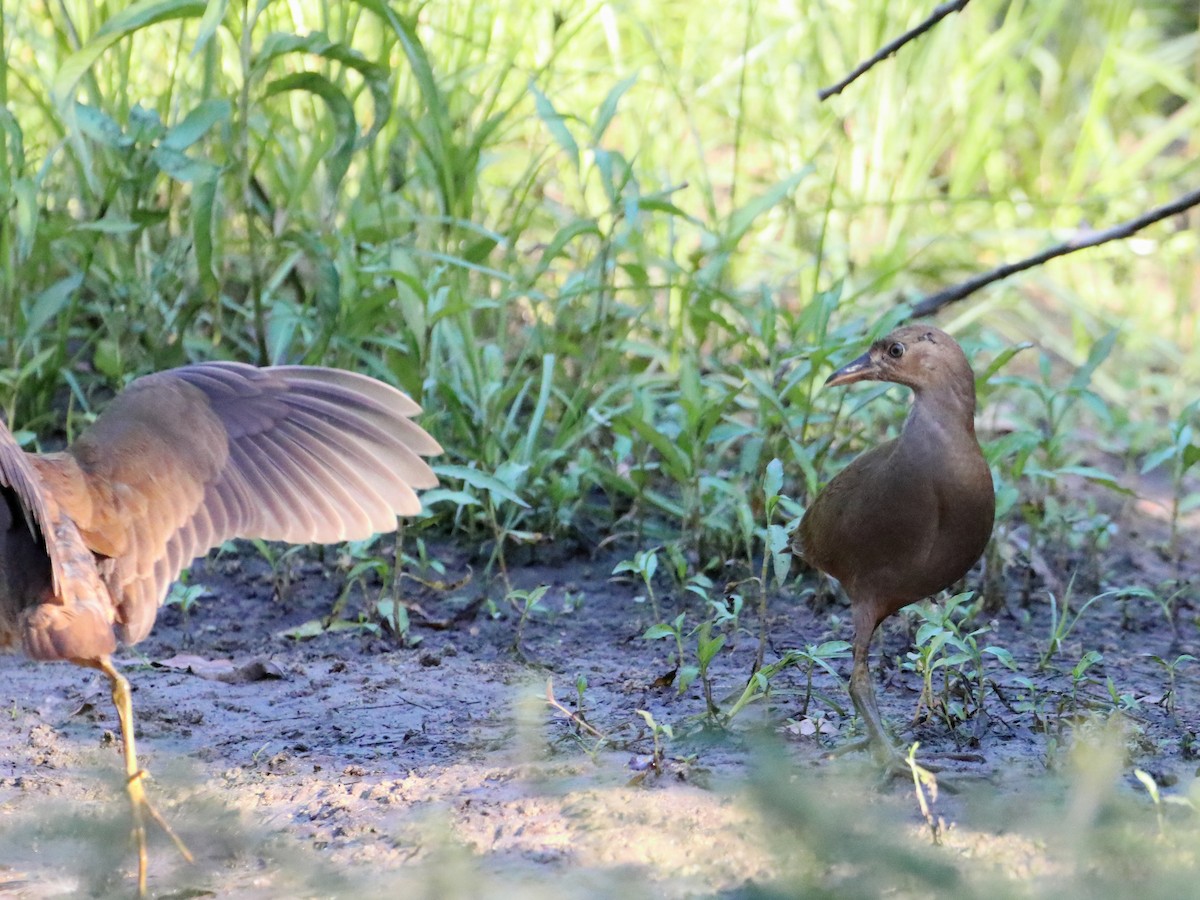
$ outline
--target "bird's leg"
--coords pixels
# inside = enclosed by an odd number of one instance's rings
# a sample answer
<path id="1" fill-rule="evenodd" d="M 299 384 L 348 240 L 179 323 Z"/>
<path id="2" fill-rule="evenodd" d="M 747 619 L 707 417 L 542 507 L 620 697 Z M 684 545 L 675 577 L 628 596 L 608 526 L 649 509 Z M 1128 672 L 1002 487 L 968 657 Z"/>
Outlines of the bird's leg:
<path id="1" fill-rule="evenodd" d="M 899 758 L 899 754 L 886 734 L 877 704 L 869 667 L 869 648 L 874 629 L 874 623 L 856 621 L 853 645 L 853 665 L 849 686 L 849 693 L 856 710 L 863 721 L 867 734 L 867 744 L 879 764 L 889 768 Z"/>
<path id="2" fill-rule="evenodd" d="M 147 773 L 138 767 L 135 743 L 133 713 L 130 688 L 127 679 L 117 670 L 108 657 L 104 656 L 94 660 L 79 660 L 82 664 L 99 670 L 109 679 L 113 703 L 116 708 L 122 737 L 127 779 L 127 788 L 133 813 L 133 836 L 138 855 L 138 896 L 144 896 L 146 891 L 147 857 L 145 830 L 145 815 L 149 816 L 172 840 L 183 857 L 189 862 L 194 861 L 190 851 L 166 821 L 150 803 L 146 797 L 143 781 Z"/>
<path id="3" fill-rule="evenodd" d="M 849 686 L 849 693 L 853 703 L 866 728 L 867 738 L 838 749 L 840 753 L 869 748 L 881 770 L 881 781 L 887 782 L 894 778 L 913 778 L 913 769 L 904 753 L 893 744 L 886 732 L 877 705 L 875 691 L 869 668 L 869 647 L 877 622 L 856 616 L 853 644 L 853 665 Z M 922 768 L 929 772 L 940 772 L 940 767 L 923 761 Z M 952 793 L 956 790 L 952 781 L 940 780 L 941 786 Z"/>
<path id="4" fill-rule="evenodd" d="M 869 648 L 878 620 L 871 615 L 873 605 L 859 602 L 853 609 L 854 632 L 852 645 L 853 651 L 853 666 L 848 688 L 853 704 L 863 722 L 867 732 L 867 738 L 843 745 L 833 752 L 835 756 L 860 750 L 870 750 L 883 771 L 886 778 L 909 773 L 909 768 L 903 757 L 887 736 L 877 704 L 869 667 Z"/>

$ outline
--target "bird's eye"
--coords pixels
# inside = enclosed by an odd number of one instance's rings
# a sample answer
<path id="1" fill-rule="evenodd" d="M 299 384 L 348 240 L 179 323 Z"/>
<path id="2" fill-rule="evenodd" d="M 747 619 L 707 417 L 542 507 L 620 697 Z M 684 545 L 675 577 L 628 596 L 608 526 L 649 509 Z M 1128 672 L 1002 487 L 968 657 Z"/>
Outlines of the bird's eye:
<path id="1" fill-rule="evenodd" d="M 901 342 L 894 342 L 888 347 L 887 351 L 888 355 L 894 359 L 899 359 L 904 355 L 905 347 Z"/>

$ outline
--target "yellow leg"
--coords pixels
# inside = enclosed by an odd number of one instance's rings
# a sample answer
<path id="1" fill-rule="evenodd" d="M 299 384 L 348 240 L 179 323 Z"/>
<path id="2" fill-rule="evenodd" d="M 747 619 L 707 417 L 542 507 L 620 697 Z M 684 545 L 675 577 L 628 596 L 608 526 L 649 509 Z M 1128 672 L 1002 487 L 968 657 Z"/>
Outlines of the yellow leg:
<path id="1" fill-rule="evenodd" d="M 172 840 L 183 857 L 189 862 L 194 861 L 191 853 L 169 825 L 146 798 L 143 781 L 147 773 L 138 766 L 136 753 L 131 695 L 128 681 L 113 665 L 109 657 L 102 657 L 96 660 L 79 661 L 84 665 L 97 669 L 106 675 L 110 681 L 112 698 L 117 711 L 123 744 L 127 778 L 127 789 L 131 803 L 133 819 L 133 838 L 138 852 L 138 894 L 143 897 L 146 893 L 147 855 L 145 828 L 145 815 L 149 816 Z"/>

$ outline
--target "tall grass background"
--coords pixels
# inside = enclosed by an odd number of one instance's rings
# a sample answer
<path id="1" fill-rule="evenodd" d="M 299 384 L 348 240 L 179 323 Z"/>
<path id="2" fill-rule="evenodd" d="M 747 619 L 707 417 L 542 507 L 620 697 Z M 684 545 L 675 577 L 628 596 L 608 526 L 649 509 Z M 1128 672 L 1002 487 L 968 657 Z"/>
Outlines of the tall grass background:
<path id="1" fill-rule="evenodd" d="M 788 475 L 778 521 L 793 515 L 863 429 L 832 429 L 847 400 L 817 392 L 830 367 L 904 315 L 905 301 L 1089 227 L 1103 227 L 1170 198 L 1197 181 L 1197 15 L 1188 3 L 1082 0 L 975 2 L 824 104 L 815 93 L 930 10 L 919 0 L 802 3 L 568 2 L 535 8 L 516 2 L 383 3 L 65 0 L 4 7 L 0 175 L 0 392 L 11 422 L 43 436 L 67 413 L 71 433 L 123 382 L 152 369 L 213 357 L 350 366 L 400 385 L 425 405 L 425 424 L 447 448 L 429 519 L 504 550 L 549 538 L 647 537 L 682 548 L 685 565 L 701 566 L 744 549 L 762 532 L 760 487 L 768 461 L 780 458 Z M 1103 448 L 1132 465 L 1172 445 L 1198 372 L 1196 229 L 1186 220 L 1164 223 L 1133 239 L 1059 260 L 944 311 L 940 323 L 962 337 L 994 383 L 983 388 L 1010 420 L 1041 425 L 1054 395 L 1112 330 L 1073 407 Z M 1042 471 L 1086 461 L 1071 440 L 993 446 L 999 481 L 1017 482 L 1033 457 Z M 1027 338 L 1038 345 L 1023 364 L 1003 351 Z M 897 403 L 871 406 L 894 420 Z"/>

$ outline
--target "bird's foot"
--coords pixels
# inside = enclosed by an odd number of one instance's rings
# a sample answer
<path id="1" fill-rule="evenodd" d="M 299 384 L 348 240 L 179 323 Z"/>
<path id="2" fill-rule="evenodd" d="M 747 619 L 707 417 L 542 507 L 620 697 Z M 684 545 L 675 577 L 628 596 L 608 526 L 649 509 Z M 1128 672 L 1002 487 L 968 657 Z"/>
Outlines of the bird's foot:
<path id="1" fill-rule="evenodd" d="M 826 753 L 826 758 L 836 758 L 851 752 L 866 751 L 871 752 L 878 767 L 879 775 L 877 783 L 879 788 L 887 787 L 894 780 L 916 781 L 926 783 L 935 776 L 936 783 L 948 793 L 959 793 L 959 787 L 955 780 L 939 774 L 943 772 L 946 767 L 906 754 L 889 741 L 867 737 L 835 747 Z M 985 760 L 980 754 L 948 753 L 938 757 L 956 761 L 980 762 Z"/>
<path id="2" fill-rule="evenodd" d="M 143 783 L 148 774 L 143 768 L 128 777 L 127 790 L 130 799 L 133 818 L 132 838 L 138 854 L 138 896 L 145 896 L 148 859 L 146 840 L 146 817 L 155 823 L 169 836 L 184 859 L 190 863 L 194 861 L 191 852 L 169 824 L 148 800 Z"/>

